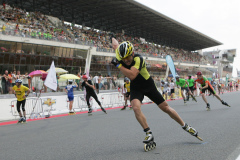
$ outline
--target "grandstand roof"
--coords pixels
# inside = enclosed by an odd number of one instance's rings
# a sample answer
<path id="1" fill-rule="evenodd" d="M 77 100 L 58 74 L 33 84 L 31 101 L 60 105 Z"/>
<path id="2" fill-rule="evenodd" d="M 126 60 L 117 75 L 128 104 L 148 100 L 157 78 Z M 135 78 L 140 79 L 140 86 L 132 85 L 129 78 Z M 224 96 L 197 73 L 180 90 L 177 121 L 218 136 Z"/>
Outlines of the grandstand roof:
<path id="1" fill-rule="evenodd" d="M 13 5 L 26 9 L 26 11 L 39 11 L 44 14 L 54 16 L 69 22 L 75 22 L 75 24 L 79 24 L 99 29 L 116 33 L 122 32 L 123 29 L 126 34 L 145 38 L 146 41 L 168 46 L 186 49 L 193 51 L 223 44 L 193 29 L 170 18 L 137 2 L 132 0 L 66 0 L 68 1 L 62 0 L 8 0 L 7 3 Z"/>

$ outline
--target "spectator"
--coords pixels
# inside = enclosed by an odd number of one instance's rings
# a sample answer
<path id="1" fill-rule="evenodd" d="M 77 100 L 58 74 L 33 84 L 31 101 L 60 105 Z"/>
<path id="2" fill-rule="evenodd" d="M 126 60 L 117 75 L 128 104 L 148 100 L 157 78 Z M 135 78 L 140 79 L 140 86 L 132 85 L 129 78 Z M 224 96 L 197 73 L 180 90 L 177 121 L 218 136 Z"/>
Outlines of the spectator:
<path id="1" fill-rule="evenodd" d="M 17 79 L 22 79 L 22 75 L 21 75 L 19 70 L 18 69 L 16 76 Z"/>
<path id="2" fill-rule="evenodd" d="M 5 70 L 5 72 L 2 77 L 2 86 L 3 94 L 7 94 L 8 92 L 8 85 L 9 87 L 8 82 L 8 70 Z"/>
<path id="3" fill-rule="evenodd" d="M 9 94 L 12 94 L 12 73 L 11 71 L 8 75 L 8 90 Z"/>
<path id="4" fill-rule="evenodd" d="M 75 82 L 76 82 L 78 87 L 77 88 L 78 92 L 80 90 L 79 86 L 80 88 L 80 83 L 81 77 L 80 72 L 78 72 L 77 75 L 80 79 L 76 79 Z"/>
<path id="5" fill-rule="evenodd" d="M 16 74 L 16 70 L 14 70 L 12 74 L 12 88 L 15 84 L 16 79 L 17 81 Z"/>
<path id="6" fill-rule="evenodd" d="M 28 80 L 30 78 L 27 71 L 26 73 L 25 71 L 25 75 L 22 76 L 23 80 L 22 81 L 24 86 L 28 87 L 29 89 Z"/>
<path id="7" fill-rule="evenodd" d="M 0 93 L 3 94 L 2 85 L 2 80 L 0 80 Z M 2 75 L 0 73 L 0 79 L 2 79 Z"/>
<path id="8" fill-rule="evenodd" d="M 6 27 L 3 23 L 2 30 L 2 34 L 6 34 Z"/>

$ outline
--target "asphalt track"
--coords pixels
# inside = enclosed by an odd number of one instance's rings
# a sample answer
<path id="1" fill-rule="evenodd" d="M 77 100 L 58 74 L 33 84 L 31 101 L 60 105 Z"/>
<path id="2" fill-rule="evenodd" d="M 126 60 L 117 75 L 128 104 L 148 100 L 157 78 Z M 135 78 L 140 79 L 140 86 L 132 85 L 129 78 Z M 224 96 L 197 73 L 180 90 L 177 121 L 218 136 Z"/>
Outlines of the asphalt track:
<path id="1" fill-rule="evenodd" d="M 28 122 L 27 124 L 15 124 L 0 126 L 0 160 L 81 160 L 130 160 L 149 159 L 172 160 L 184 160 L 188 159 L 193 160 L 235 160 L 240 153 L 240 107 L 239 103 L 240 97 L 240 91 L 219 95 L 232 106 L 231 108 L 224 106 L 215 98 L 211 97 L 207 97 L 212 109 L 211 111 L 206 111 L 204 102 L 201 97 L 197 97 L 198 103 L 191 100 L 185 106 L 182 100 L 170 101 L 169 105 L 174 108 L 187 123 L 197 129 L 200 137 L 204 138 L 203 142 L 187 133 L 174 121 L 166 114 L 157 108 L 155 104 L 142 105 L 142 110 L 146 117 L 155 137 L 157 145 L 157 149 L 147 152 L 144 151 L 142 141 L 145 135 L 137 121 L 132 110 L 121 111 L 117 109 L 108 110 L 108 115 L 101 112 L 94 112 L 92 116 L 88 116 L 88 114 L 80 114 L 69 116 L 65 116 Z"/>

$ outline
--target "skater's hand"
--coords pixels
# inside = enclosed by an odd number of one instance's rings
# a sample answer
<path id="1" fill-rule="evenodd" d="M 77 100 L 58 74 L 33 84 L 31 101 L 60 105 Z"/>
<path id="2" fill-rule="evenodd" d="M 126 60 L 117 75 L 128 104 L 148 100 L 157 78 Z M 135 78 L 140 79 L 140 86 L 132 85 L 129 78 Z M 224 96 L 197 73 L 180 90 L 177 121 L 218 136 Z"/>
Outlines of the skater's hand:
<path id="1" fill-rule="evenodd" d="M 26 95 L 24 95 L 23 97 L 25 100 L 26 96 Z"/>
<path id="2" fill-rule="evenodd" d="M 111 62 L 112 64 L 118 68 L 119 68 L 123 65 L 121 64 L 120 63 L 116 58 L 113 58 Z"/>
<path id="3" fill-rule="evenodd" d="M 200 87 L 198 88 L 202 90 L 204 88 Z"/>

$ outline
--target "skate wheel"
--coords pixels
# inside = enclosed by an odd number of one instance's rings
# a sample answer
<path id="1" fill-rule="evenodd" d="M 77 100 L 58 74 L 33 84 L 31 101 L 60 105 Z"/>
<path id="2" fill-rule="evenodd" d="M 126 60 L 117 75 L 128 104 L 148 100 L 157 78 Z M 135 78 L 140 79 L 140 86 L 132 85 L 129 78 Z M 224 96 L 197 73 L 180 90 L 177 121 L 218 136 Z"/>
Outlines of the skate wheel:
<path id="1" fill-rule="evenodd" d="M 156 148 L 156 144 L 157 143 L 153 142 L 153 148 Z"/>
<path id="2" fill-rule="evenodd" d="M 144 149 L 147 153 L 150 149 L 150 148 L 148 144 L 144 144 Z"/>

